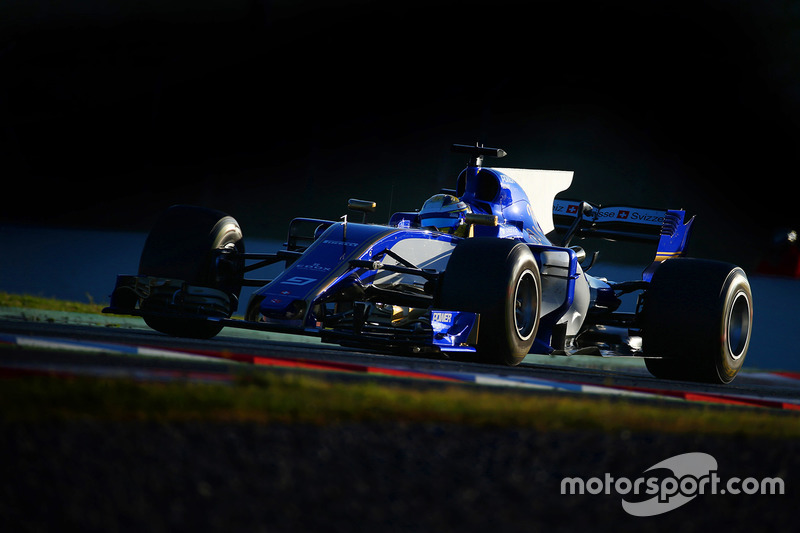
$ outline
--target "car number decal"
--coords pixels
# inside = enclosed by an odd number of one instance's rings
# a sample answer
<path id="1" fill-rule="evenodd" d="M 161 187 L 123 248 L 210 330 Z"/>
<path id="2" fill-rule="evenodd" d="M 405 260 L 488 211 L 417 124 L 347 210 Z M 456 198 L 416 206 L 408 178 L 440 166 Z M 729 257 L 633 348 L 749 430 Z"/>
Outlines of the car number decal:
<path id="1" fill-rule="evenodd" d="M 295 276 L 281 282 L 281 284 L 288 285 L 303 286 L 317 281 L 317 278 L 312 278 L 297 276 Z"/>

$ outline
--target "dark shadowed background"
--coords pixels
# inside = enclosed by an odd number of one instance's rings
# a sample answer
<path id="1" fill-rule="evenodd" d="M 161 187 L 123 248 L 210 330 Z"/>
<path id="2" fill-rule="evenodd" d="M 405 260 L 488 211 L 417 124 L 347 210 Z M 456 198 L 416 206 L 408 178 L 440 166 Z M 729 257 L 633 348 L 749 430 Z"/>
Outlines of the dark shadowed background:
<path id="1" fill-rule="evenodd" d="M 225 210 L 240 220 L 246 234 L 280 238 L 292 216 L 339 217 L 349 196 L 377 200 L 380 221 L 394 210 L 414 209 L 441 186 L 451 186 L 466 160 L 448 152 L 449 144 L 480 142 L 508 150 L 503 166 L 576 170 L 574 185 L 566 195 L 601 203 L 624 203 L 683 208 L 698 216 L 694 255 L 734 260 L 746 267 L 757 261 L 775 228 L 797 225 L 798 126 L 800 122 L 800 4 L 787 1 L 560 2 L 454 1 L 405 2 L 253 0 L 86 1 L 69 3 L 11 0 L 0 6 L 0 172 L 5 187 L 0 222 L 146 231 L 163 208 L 175 203 L 193 203 Z"/>

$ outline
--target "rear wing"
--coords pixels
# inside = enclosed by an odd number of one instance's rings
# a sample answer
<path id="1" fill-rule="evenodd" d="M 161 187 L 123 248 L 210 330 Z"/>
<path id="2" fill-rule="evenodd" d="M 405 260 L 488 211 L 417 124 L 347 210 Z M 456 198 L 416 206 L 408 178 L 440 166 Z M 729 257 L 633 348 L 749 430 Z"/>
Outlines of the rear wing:
<path id="1" fill-rule="evenodd" d="M 553 205 L 553 218 L 555 227 L 563 236 L 561 246 L 568 246 L 573 237 L 652 243 L 658 243 L 654 264 L 670 258 L 684 255 L 687 245 L 694 217 L 684 223 L 686 211 L 626 206 L 601 206 L 577 200 L 555 199 Z"/>
<path id="2" fill-rule="evenodd" d="M 555 199 L 553 205 L 553 217 L 555 228 L 566 236 L 585 238 L 590 237 L 606 239 L 645 242 L 658 242 L 664 222 L 674 218 L 678 212 L 684 214 L 684 210 L 667 210 L 650 208 L 623 206 L 601 206 L 575 200 Z M 680 221 L 683 222 L 683 216 L 679 215 Z M 573 225 L 572 235 L 568 235 Z"/>

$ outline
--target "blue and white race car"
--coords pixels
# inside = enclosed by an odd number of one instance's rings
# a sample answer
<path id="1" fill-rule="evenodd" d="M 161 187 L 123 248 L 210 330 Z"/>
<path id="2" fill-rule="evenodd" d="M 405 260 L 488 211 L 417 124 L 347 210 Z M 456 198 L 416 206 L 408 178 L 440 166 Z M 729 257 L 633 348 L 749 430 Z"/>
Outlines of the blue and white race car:
<path id="1" fill-rule="evenodd" d="M 137 275 L 118 276 L 107 312 L 142 316 L 150 327 L 172 336 L 211 338 L 227 326 L 319 336 L 323 341 L 393 353 L 426 354 L 505 365 L 518 365 L 528 353 L 568 355 L 578 353 L 637 355 L 645 358 L 647 367 L 656 377 L 719 383 L 730 383 L 742 367 L 752 331 L 753 299 L 745 271 L 733 264 L 684 257 L 693 219 L 686 221 L 684 211 L 601 205 L 554 198 L 572 184 L 573 172 L 483 167 L 483 157 L 504 157 L 505 151 L 481 146 L 454 145 L 452 150 L 470 157 L 453 190 L 443 190 L 431 197 L 420 210 L 394 213 L 387 224 L 365 224 L 366 214 L 375 210 L 375 202 L 351 199 L 349 208 L 358 213 L 337 221 L 308 218 L 292 219 L 284 248 L 276 253 L 246 253 L 241 228 L 234 218 L 212 209 L 175 205 L 163 214 L 145 241 Z M 591 237 L 654 243 L 655 260 L 644 268 L 640 279 L 617 282 L 587 274 L 597 256 L 569 243 Z M 272 280 L 246 279 L 248 272 L 282 261 L 286 268 Z M 244 319 L 231 319 L 243 285 L 259 287 L 249 299 Z M 635 311 L 619 312 L 622 294 L 638 293 Z"/>

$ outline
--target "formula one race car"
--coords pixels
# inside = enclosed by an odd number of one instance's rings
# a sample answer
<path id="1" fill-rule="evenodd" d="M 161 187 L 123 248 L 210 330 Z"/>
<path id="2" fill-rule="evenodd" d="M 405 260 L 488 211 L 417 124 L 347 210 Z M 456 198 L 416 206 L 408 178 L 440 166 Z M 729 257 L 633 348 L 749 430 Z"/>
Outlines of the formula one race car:
<path id="1" fill-rule="evenodd" d="M 482 167 L 483 157 L 505 157 L 505 151 L 481 146 L 453 145 L 453 151 L 469 155 L 469 165 L 459 174 L 455 190 L 443 190 L 429 199 L 419 211 L 393 213 L 387 225 L 365 224 L 364 217 L 376 207 L 374 202 L 350 199 L 349 208 L 362 214 L 361 222 L 298 218 L 291 221 L 284 249 L 274 253 L 245 253 L 241 229 L 234 219 L 218 211 L 190 206 L 173 206 L 162 215 L 146 240 L 137 275 L 118 276 L 107 312 L 142 316 L 151 328 L 173 336 L 211 338 L 226 326 L 318 336 L 323 341 L 393 353 L 423 354 L 516 366 L 528 353 L 549 354 L 599 353 L 642 356 L 655 377 L 721 383 L 731 382 L 742 366 L 750 339 L 754 303 L 744 270 L 731 264 L 683 257 L 694 218 L 685 222 L 685 211 L 598 205 L 554 198 L 572 184 L 573 172 Z M 587 274 L 595 259 L 571 243 L 572 239 L 590 237 L 656 243 L 655 260 L 643 270 L 641 279 L 617 282 Z M 272 280 L 247 280 L 247 272 L 283 261 L 286 268 Z M 232 318 L 243 285 L 259 286 L 248 302 L 244 320 Z M 621 295 L 638 293 L 635 312 L 618 312 Z"/>

